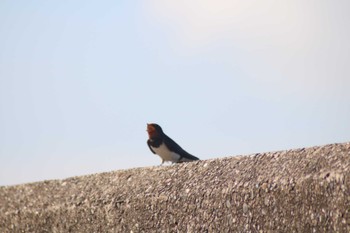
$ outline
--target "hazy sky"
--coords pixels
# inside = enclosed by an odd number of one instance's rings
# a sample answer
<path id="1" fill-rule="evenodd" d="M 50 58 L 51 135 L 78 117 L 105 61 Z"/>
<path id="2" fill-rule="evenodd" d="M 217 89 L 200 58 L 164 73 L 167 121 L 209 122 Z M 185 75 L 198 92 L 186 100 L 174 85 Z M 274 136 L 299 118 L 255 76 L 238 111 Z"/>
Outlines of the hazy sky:
<path id="1" fill-rule="evenodd" d="M 305 0 L 285 1 L 272 0 L 230 1 L 156 1 L 21 1 L 1 0 L 0 8 L 0 185 L 14 184 L 129 168 L 159 165 L 161 160 L 150 152 L 146 144 L 146 122 L 158 122 L 167 134 L 189 152 L 203 159 L 247 154 L 350 141 L 350 26 L 350 0 L 325 1 Z"/>

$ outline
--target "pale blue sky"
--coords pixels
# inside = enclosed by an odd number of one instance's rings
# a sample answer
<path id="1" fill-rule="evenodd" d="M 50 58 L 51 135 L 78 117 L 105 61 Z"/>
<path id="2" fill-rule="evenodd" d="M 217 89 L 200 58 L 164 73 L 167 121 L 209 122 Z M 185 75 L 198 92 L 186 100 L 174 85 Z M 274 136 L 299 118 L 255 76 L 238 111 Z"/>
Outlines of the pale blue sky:
<path id="1" fill-rule="evenodd" d="M 1 0 L 0 8 L 0 185 L 8 185 L 137 167 L 160 165 L 160 159 L 149 151 L 147 145 L 146 122 L 160 123 L 165 132 L 189 152 L 202 159 L 206 159 L 350 141 L 350 50 L 350 1 L 301 1 L 258 1 L 159 1 L 19 1 Z"/>

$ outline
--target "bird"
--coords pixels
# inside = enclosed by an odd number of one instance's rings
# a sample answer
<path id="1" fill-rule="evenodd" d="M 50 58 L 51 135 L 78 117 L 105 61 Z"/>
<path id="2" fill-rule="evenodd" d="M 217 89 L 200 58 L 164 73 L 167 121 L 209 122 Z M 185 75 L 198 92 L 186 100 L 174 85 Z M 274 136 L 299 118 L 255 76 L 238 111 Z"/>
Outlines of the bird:
<path id="1" fill-rule="evenodd" d="M 190 154 L 183 149 L 174 141 L 164 133 L 161 127 L 157 124 L 153 123 L 149 123 L 147 126 L 147 130 L 149 138 L 147 141 L 147 144 L 152 153 L 157 154 L 162 160 L 161 166 L 164 162 L 169 161 L 173 163 L 177 163 L 190 162 L 195 161 L 200 159 Z"/>

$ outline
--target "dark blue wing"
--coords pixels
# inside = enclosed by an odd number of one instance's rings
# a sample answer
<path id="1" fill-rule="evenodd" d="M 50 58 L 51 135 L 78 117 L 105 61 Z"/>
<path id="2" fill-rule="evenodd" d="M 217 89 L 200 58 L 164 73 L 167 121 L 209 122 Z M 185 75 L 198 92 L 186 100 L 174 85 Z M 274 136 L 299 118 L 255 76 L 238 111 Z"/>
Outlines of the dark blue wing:
<path id="1" fill-rule="evenodd" d="M 174 152 L 178 154 L 182 157 L 192 160 L 198 160 L 200 159 L 190 154 L 183 149 L 174 141 L 171 138 L 164 134 L 164 142 L 167 146 L 169 150 Z"/>

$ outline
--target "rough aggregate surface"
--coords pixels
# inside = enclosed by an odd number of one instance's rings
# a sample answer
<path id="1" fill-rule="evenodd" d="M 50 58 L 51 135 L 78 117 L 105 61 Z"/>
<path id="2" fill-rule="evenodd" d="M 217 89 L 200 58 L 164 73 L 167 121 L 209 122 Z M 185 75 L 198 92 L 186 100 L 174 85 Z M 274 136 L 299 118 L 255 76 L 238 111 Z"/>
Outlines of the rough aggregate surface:
<path id="1" fill-rule="evenodd" d="M 315 147 L 209 160 L 165 166 L 132 169 L 70 178 L 63 180 L 53 180 L 14 186 L 0 187 L 0 232 L 350 232 L 350 143 L 343 143 Z"/>

